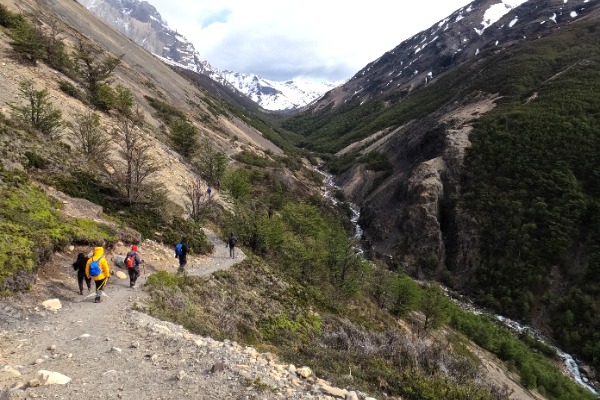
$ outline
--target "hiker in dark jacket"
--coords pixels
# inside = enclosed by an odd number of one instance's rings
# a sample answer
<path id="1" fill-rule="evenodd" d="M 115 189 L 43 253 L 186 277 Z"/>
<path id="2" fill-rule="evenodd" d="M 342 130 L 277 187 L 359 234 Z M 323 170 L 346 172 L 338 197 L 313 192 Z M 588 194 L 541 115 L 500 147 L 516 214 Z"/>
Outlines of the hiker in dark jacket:
<path id="1" fill-rule="evenodd" d="M 187 251 L 188 253 L 187 241 L 185 237 L 183 237 L 180 243 L 181 245 L 181 249 L 179 254 L 178 255 L 176 251 L 175 257 L 179 259 L 179 266 L 178 273 L 184 273 L 185 271 L 185 267 L 187 263 Z"/>
<path id="2" fill-rule="evenodd" d="M 235 248 L 237 241 L 237 239 L 232 232 L 229 237 L 228 240 L 227 245 L 229 248 L 230 252 L 230 256 L 231 258 L 235 258 Z"/>
<path id="3" fill-rule="evenodd" d="M 86 273 L 85 272 L 86 266 L 88 259 L 84 253 L 80 252 L 77 257 L 77 260 L 72 264 L 73 270 L 77 271 L 77 275 L 79 290 L 79 294 L 83 296 L 83 283 L 85 279 L 85 281 L 89 292 L 91 289 L 91 278 L 86 277 Z"/>
<path id="4" fill-rule="evenodd" d="M 127 257 L 133 257 L 133 267 L 131 268 L 127 267 L 130 279 L 130 288 L 134 288 L 136 281 L 140 274 L 140 266 L 144 261 L 140 259 L 138 252 L 137 254 L 138 249 L 136 245 L 133 245 L 131 249 L 127 254 L 125 259 L 127 262 Z"/>

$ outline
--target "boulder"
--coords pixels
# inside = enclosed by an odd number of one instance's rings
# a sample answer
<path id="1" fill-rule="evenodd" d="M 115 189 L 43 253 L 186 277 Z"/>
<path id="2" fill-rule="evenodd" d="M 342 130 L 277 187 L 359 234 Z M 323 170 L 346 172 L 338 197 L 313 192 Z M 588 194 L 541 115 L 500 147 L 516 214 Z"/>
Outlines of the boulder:
<path id="1" fill-rule="evenodd" d="M 124 280 L 128 278 L 128 275 L 122 271 L 116 271 L 115 276 L 119 279 Z"/>
<path id="2" fill-rule="evenodd" d="M 50 299 L 43 302 L 42 301 L 42 306 L 46 309 L 51 311 L 55 311 L 55 312 L 62 308 L 62 305 L 59 299 Z"/>
<path id="3" fill-rule="evenodd" d="M 114 264 L 115 265 L 120 268 L 125 268 L 125 264 L 124 263 L 126 256 L 119 255 L 115 255 L 112 257 L 112 261 Z"/>
<path id="4" fill-rule="evenodd" d="M 63 385 L 68 383 L 72 380 L 69 377 L 60 373 L 51 371 L 44 370 L 40 370 L 37 374 L 37 379 L 41 385 L 47 385 L 58 384 Z"/>

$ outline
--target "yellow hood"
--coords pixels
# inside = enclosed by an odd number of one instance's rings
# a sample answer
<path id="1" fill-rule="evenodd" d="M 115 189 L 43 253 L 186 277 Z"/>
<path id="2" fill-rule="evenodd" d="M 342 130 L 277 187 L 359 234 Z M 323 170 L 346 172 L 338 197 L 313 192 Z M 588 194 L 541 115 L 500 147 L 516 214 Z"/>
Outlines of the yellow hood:
<path id="1" fill-rule="evenodd" d="M 95 247 L 94 250 L 93 254 L 93 258 L 94 260 L 98 260 L 100 257 L 104 255 L 104 248 L 102 247 Z"/>

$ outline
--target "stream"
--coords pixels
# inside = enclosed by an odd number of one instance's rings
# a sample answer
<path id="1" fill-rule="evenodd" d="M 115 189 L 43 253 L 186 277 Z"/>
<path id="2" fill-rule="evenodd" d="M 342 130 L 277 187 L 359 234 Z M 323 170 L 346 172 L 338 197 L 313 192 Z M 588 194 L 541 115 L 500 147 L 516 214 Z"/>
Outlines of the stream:
<path id="1" fill-rule="evenodd" d="M 525 332 L 531 332 L 535 339 L 553 348 L 558 356 L 562 359 L 571 379 L 572 379 L 600 399 L 600 395 L 596 389 L 584 381 L 578 364 L 573 356 L 552 345 L 550 341 L 534 329 L 511 319 L 486 311 L 475 306 L 469 299 L 459 295 L 454 295 L 449 289 L 442 287 L 447 296 L 459 305 L 463 309 L 474 313 L 478 315 L 488 315 L 512 331 L 518 334 Z M 340 202 L 334 197 L 335 191 L 341 190 L 334 182 L 334 176 L 323 171 L 319 168 L 315 168 L 317 172 L 323 175 L 325 184 L 325 188 L 323 192 L 323 197 L 328 198 L 335 206 Z M 354 237 L 360 240 L 363 235 L 363 230 L 358 223 L 360 216 L 360 208 L 352 203 L 348 202 L 352 213 L 351 221 L 354 227 Z M 364 250 L 360 246 L 356 249 L 358 253 L 363 254 Z"/>

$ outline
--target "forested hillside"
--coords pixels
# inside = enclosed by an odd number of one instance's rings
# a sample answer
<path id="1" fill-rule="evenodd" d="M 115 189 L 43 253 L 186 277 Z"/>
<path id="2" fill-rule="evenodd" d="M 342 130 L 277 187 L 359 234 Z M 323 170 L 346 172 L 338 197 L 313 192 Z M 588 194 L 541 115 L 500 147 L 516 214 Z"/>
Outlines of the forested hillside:
<path id="1" fill-rule="evenodd" d="M 600 62 L 598 16 L 591 16 L 550 34 L 499 50 L 490 50 L 416 92 L 400 92 L 358 105 L 349 103 L 334 113 L 326 111 L 306 113 L 285 122 L 284 126 L 305 135 L 304 146 L 316 151 L 335 152 L 344 149 L 330 163 L 331 170 L 342 175 L 341 184 L 348 184 L 348 194 L 363 207 L 362 223 L 371 242 L 395 269 L 400 267 L 414 274 L 434 277 L 473 296 L 482 304 L 504 314 L 530 322 L 596 366 L 600 366 L 600 338 L 597 334 L 600 321 L 600 293 L 598 289 L 598 210 L 600 122 Z M 441 169 L 429 176 L 437 176 L 443 192 L 433 195 L 423 188 L 427 201 L 413 193 L 418 166 L 431 166 L 434 160 L 440 160 Z M 456 107 L 478 101 L 483 98 L 494 99 L 495 108 L 482 114 L 475 112 L 466 122 L 451 116 Z M 470 134 L 464 160 L 449 151 L 452 133 L 465 128 Z M 425 220 L 421 208 L 437 221 L 429 230 L 414 229 Z M 362 182 L 365 188 L 356 190 L 356 182 Z M 361 145 L 347 146 L 362 139 Z M 376 166 L 369 160 L 380 159 Z"/>
<path id="2" fill-rule="evenodd" d="M 71 246 L 126 246 L 150 239 L 170 248 L 185 235 L 192 254 L 199 257 L 211 254 L 212 246 L 202 230 L 208 226 L 224 238 L 233 231 L 248 257 L 233 268 L 205 278 L 161 271 L 149 277 L 146 290 L 151 300 L 138 307 L 155 316 L 175 322 L 196 333 L 235 341 L 275 353 L 289 364 L 307 365 L 334 383 L 388 397 L 416 400 L 507 399 L 514 389 L 527 398 L 590 399 L 594 397 L 563 374 L 556 353 L 527 334 L 517 337 L 485 316 L 470 314 L 451 302 L 435 282 L 416 283 L 400 270 L 391 271 L 381 260 L 367 261 L 357 250 L 349 220 L 352 213 L 342 191 L 335 193 L 335 202 L 322 195 L 323 175 L 315 170 L 321 155 L 294 147 L 300 136 L 273 125 L 270 119 L 233 106 L 153 58 L 93 18 L 78 4 L 65 0 L 49 3 L 23 0 L 18 9 L 0 4 L 0 50 L 4 56 L 0 120 L 0 149 L 4 155 L 0 172 L 0 286 L 4 297 L 28 291 L 56 254 Z M 402 107 L 387 102 L 379 115 L 380 102 L 366 105 L 373 115 L 362 115 L 377 127 L 426 115 L 441 101 L 433 87 L 409 97 Z M 350 154 L 346 161 L 355 159 L 379 175 L 377 183 L 383 185 L 397 167 L 391 153 L 380 150 L 363 154 Z M 481 183 L 469 174 L 453 201 L 468 213 L 481 213 L 479 229 L 490 229 L 480 210 Z M 472 65 L 441 81 L 452 98 L 478 85 L 497 83 L 479 78 L 463 85 L 461 79 L 482 66 Z M 521 89 L 504 93 L 500 114 L 516 104 L 532 104 L 544 98 L 542 91 Z M 362 119 L 349 113 L 338 116 L 345 125 L 357 124 L 356 133 L 324 145 L 335 148 L 364 136 Z M 97 217 L 75 218 L 65 212 L 74 197 Z M 466 171 L 491 168 L 480 162 L 469 152 Z M 471 288 L 485 288 L 489 281 L 474 279 L 485 275 L 470 270 Z M 573 31 L 576 37 L 597 38 L 596 30 Z M 257 378 L 246 385 L 263 390 L 272 390 Z M 492 379 L 484 364 L 501 365 Z M 557 63 L 545 80 L 566 69 Z M 488 271 L 483 256 L 476 271 Z M 530 290 L 526 279 L 519 290 Z M 554 79 L 570 76 L 568 70 Z M 486 131 L 478 127 L 474 137 Z"/>

